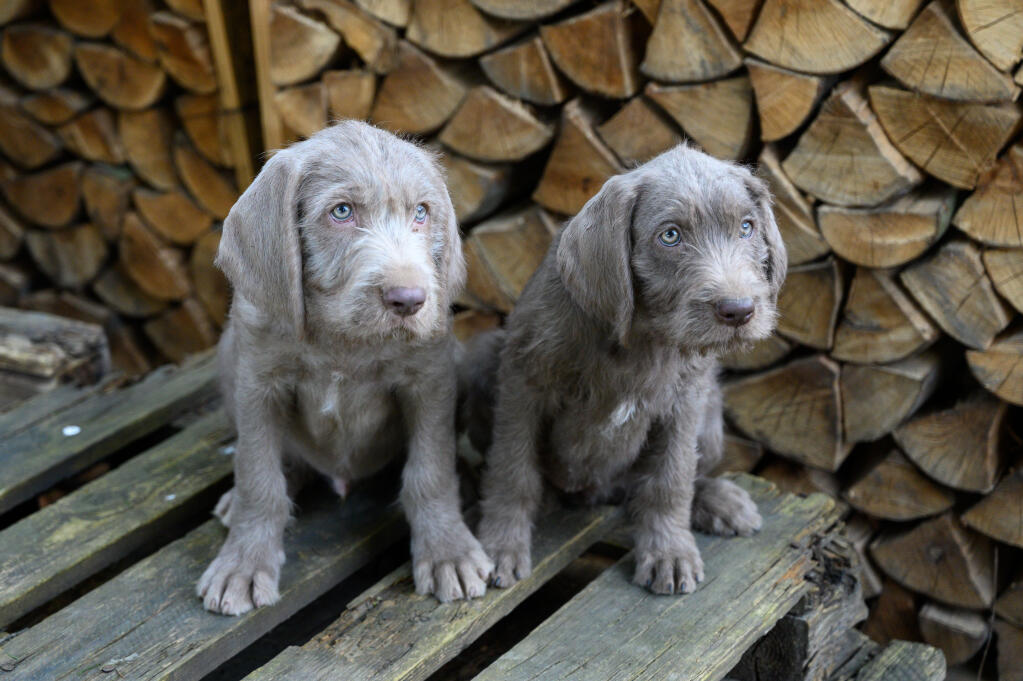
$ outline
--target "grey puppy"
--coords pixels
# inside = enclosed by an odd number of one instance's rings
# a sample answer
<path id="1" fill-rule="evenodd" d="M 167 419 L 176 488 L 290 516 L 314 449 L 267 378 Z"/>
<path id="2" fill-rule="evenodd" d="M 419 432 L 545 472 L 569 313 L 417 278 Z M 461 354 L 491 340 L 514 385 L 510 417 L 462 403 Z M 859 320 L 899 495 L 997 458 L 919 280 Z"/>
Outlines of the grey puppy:
<path id="1" fill-rule="evenodd" d="M 366 124 L 347 120 L 275 154 L 234 206 L 224 224 L 217 262 L 234 286 L 230 322 L 220 342 L 218 356 L 227 411 L 237 428 L 234 488 L 221 499 L 216 512 L 230 529 L 221 551 L 202 576 L 197 588 L 207 610 L 236 615 L 278 600 L 278 577 L 284 559 L 283 532 L 291 510 L 290 494 L 307 468 L 327 476 L 343 497 L 352 481 L 374 473 L 405 451 L 401 499 L 411 527 L 413 571 L 417 592 L 433 592 L 441 601 L 483 595 L 492 564 L 461 516 L 455 467 L 454 413 L 456 384 L 450 304 L 464 283 L 465 269 L 453 208 L 436 160 L 419 147 Z"/>
<path id="2" fill-rule="evenodd" d="M 777 295 L 786 273 L 786 252 L 771 210 L 771 198 L 765 183 L 738 164 L 722 162 L 692 148 L 680 146 L 627 173 L 611 178 L 558 235 L 500 332 L 480 338 L 467 351 L 462 380 L 470 394 L 467 404 L 478 412 L 484 397 L 471 394 L 496 383 L 493 435 L 483 479 L 482 520 L 477 534 L 496 565 L 492 583 L 506 588 L 531 572 L 531 526 L 542 497 L 545 479 L 557 489 L 593 503 L 610 499 L 615 488 L 624 486 L 635 535 L 635 582 L 657 593 L 689 593 L 703 577 L 703 564 L 690 528 L 726 535 L 748 535 L 760 528 L 761 518 L 749 494 L 730 481 L 702 477 L 721 456 L 723 437 L 717 354 L 768 336 L 775 327 Z"/>

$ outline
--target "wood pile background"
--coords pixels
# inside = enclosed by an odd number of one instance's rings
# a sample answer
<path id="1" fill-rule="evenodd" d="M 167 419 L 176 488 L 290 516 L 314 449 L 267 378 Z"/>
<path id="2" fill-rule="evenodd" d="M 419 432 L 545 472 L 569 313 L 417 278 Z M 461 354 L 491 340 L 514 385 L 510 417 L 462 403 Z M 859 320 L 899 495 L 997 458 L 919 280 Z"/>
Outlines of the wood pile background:
<path id="1" fill-rule="evenodd" d="M 212 262 L 219 240 L 219 223 L 253 173 L 253 154 L 258 151 L 258 129 L 255 101 L 254 74 L 243 69 L 252 52 L 245 5 L 194 0 L 7 0 L 0 3 L 0 156 L 0 303 L 55 313 L 102 325 L 109 335 L 114 367 L 133 375 L 214 344 L 227 307 L 227 288 Z"/>

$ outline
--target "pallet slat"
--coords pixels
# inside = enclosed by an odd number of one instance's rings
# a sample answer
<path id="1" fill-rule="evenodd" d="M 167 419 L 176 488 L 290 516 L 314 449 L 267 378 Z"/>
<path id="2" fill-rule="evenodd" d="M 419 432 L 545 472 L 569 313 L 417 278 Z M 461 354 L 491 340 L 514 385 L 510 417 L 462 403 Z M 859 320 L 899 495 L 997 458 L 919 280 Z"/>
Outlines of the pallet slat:
<path id="1" fill-rule="evenodd" d="M 206 353 L 179 369 L 168 368 L 153 373 L 143 381 L 126 389 L 101 395 L 94 399 L 81 402 L 40 421 L 31 430 L 24 430 L 6 439 L 0 454 L 0 514 L 57 482 L 63 477 L 80 471 L 126 444 L 159 428 L 187 409 L 193 408 L 216 392 L 216 365 L 213 353 Z"/>
<path id="2" fill-rule="evenodd" d="M 347 681 L 419 681 L 427 677 L 463 649 L 616 525 L 620 516 L 615 508 L 599 507 L 557 514 L 539 524 L 535 538 L 533 572 L 528 579 L 507 590 L 491 589 L 484 599 L 439 604 L 433 596 L 414 595 L 409 563 L 387 576 L 350 604 L 341 617 L 305 646 L 288 648 L 270 662 L 246 677 L 246 681 L 326 681 L 342 674 Z"/>
<path id="3" fill-rule="evenodd" d="M 408 533 L 400 509 L 369 490 L 357 490 L 342 504 L 335 498 L 316 500 L 286 533 L 285 548 L 289 559 L 282 570 L 279 604 L 258 609 L 240 617 L 216 616 L 204 610 L 194 588 L 199 577 L 219 549 L 227 531 L 216 521 L 208 522 L 135 565 L 37 625 L 20 632 L 0 646 L 0 657 L 13 667 L 9 679 L 46 679 L 50 681 L 103 677 L 152 681 L 199 679 L 371 560 Z M 107 664 L 117 673 L 96 673 Z"/>
<path id="4" fill-rule="evenodd" d="M 765 522 L 760 533 L 752 538 L 728 538 L 697 536 L 708 578 L 695 593 L 682 597 L 665 597 L 652 594 L 632 584 L 633 559 L 631 553 L 601 575 L 529 635 L 476 677 L 477 681 L 504 681 L 558 679 L 686 679 L 721 678 L 735 666 L 744 651 L 792 608 L 808 588 L 804 578 L 812 565 L 808 543 L 828 530 L 838 517 L 834 501 L 820 494 L 802 498 L 784 494 L 765 481 L 745 476 L 738 478 L 758 502 Z"/>
<path id="5" fill-rule="evenodd" d="M 0 544 L 5 548 L 0 557 L 0 628 L 125 555 L 162 531 L 171 528 L 185 511 L 208 496 L 212 489 L 227 478 L 231 471 L 231 458 L 216 451 L 233 433 L 222 410 L 202 418 L 188 428 L 91 483 L 0 532 Z"/>

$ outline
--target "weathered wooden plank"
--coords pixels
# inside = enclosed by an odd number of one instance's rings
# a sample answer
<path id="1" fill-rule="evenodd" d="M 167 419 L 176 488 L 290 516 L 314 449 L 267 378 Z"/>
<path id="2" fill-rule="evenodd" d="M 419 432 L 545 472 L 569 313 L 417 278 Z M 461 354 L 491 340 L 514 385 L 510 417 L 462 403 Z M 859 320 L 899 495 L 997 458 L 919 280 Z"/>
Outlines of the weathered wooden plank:
<path id="1" fill-rule="evenodd" d="M 196 406 L 216 392 L 216 368 L 213 354 L 207 352 L 179 369 L 169 367 L 155 372 L 139 383 L 123 390 L 110 392 L 82 402 L 38 422 L 32 427 L 4 440 L 0 455 L 0 513 L 7 510 L 57 482 L 63 477 L 82 470 L 124 445 L 157 429 L 185 410 Z"/>
<path id="2" fill-rule="evenodd" d="M 698 537 L 708 578 L 695 593 L 681 597 L 656 596 L 632 584 L 633 559 L 631 553 L 587 586 L 567 604 L 475 678 L 479 681 L 549 680 L 570 678 L 580 681 L 592 679 L 714 679 L 723 677 L 738 661 L 741 655 L 795 605 L 808 588 L 804 578 L 812 565 L 808 543 L 831 529 L 837 516 L 834 500 L 818 494 L 803 498 L 781 493 L 768 482 L 742 475 L 739 479 L 759 503 L 764 520 L 762 532 L 749 538 Z"/>
<path id="3" fill-rule="evenodd" d="M 940 650 L 921 643 L 901 641 L 895 641 L 883 650 L 879 655 L 864 666 L 855 677 L 857 681 L 944 681 L 946 674 L 946 665 L 944 656 Z"/>
<path id="4" fill-rule="evenodd" d="M 222 410 L 204 417 L 181 432 L 69 495 L 14 524 L 0 533 L 0 546 L 5 547 L 0 557 L 0 627 L 36 607 L 136 548 L 157 533 L 170 527 L 203 496 L 213 504 L 207 493 L 231 473 L 231 458 L 217 451 L 233 433 Z"/>
<path id="5" fill-rule="evenodd" d="M 246 677 L 246 681 L 324 681 L 342 676 L 347 681 L 419 681 L 426 678 L 463 649 L 616 525 L 620 516 L 616 508 L 601 507 L 576 510 L 551 516 L 539 524 L 534 540 L 534 566 L 531 576 L 510 589 L 491 589 L 484 599 L 439 604 L 432 596 L 415 595 L 413 588 L 409 563 L 387 576 L 350 604 L 341 617 L 305 646 L 288 648 L 267 664 Z"/>
<path id="6" fill-rule="evenodd" d="M 53 390 L 24 401 L 10 410 L 0 414 L 0 442 L 5 442 L 15 434 L 31 427 L 40 421 L 93 396 L 98 390 L 94 387 L 80 387 L 69 384 L 65 384 L 58 387 Z"/>
<path id="7" fill-rule="evenodd" d="M 312 500 L 286 533 L 285 548 L 289 560 L 282 569 L 279 603 L 234 618 L 205 612 L 194 588 L 198 578 L 219 549 L 227 530 L 212 520 L 140 562 L 37 625 L 19 633 L 0 646 L 0 657 L 15 667 L 4 679 L 14 681 L 46 681 L 130 679 L 134 681 L 193 680 L 205 675 L 374 558 L 405 535 L 407 528 L 392 493 L 383 498 L 378 490 L 362 488 L 342 503 L 335 497 Z M 101 673 L 108 664 L 112 673 Z"/>

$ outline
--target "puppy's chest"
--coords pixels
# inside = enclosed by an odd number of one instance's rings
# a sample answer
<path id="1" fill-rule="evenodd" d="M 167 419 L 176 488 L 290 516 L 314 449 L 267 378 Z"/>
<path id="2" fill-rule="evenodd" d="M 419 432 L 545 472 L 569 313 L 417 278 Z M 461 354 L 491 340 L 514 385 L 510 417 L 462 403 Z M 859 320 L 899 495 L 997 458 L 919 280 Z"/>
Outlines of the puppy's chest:
<path id="1" fill-rule="evenodd" d="M 397 406 L 393 388 L 394 379 L 385 367 L 377 365 L 347 366 L 341 363 L 321 363 L 304 367 L 295 379 L 296 415 L 315 441 L 343 434 L 349 436 L 370 434 L 390 418 Z"/>

